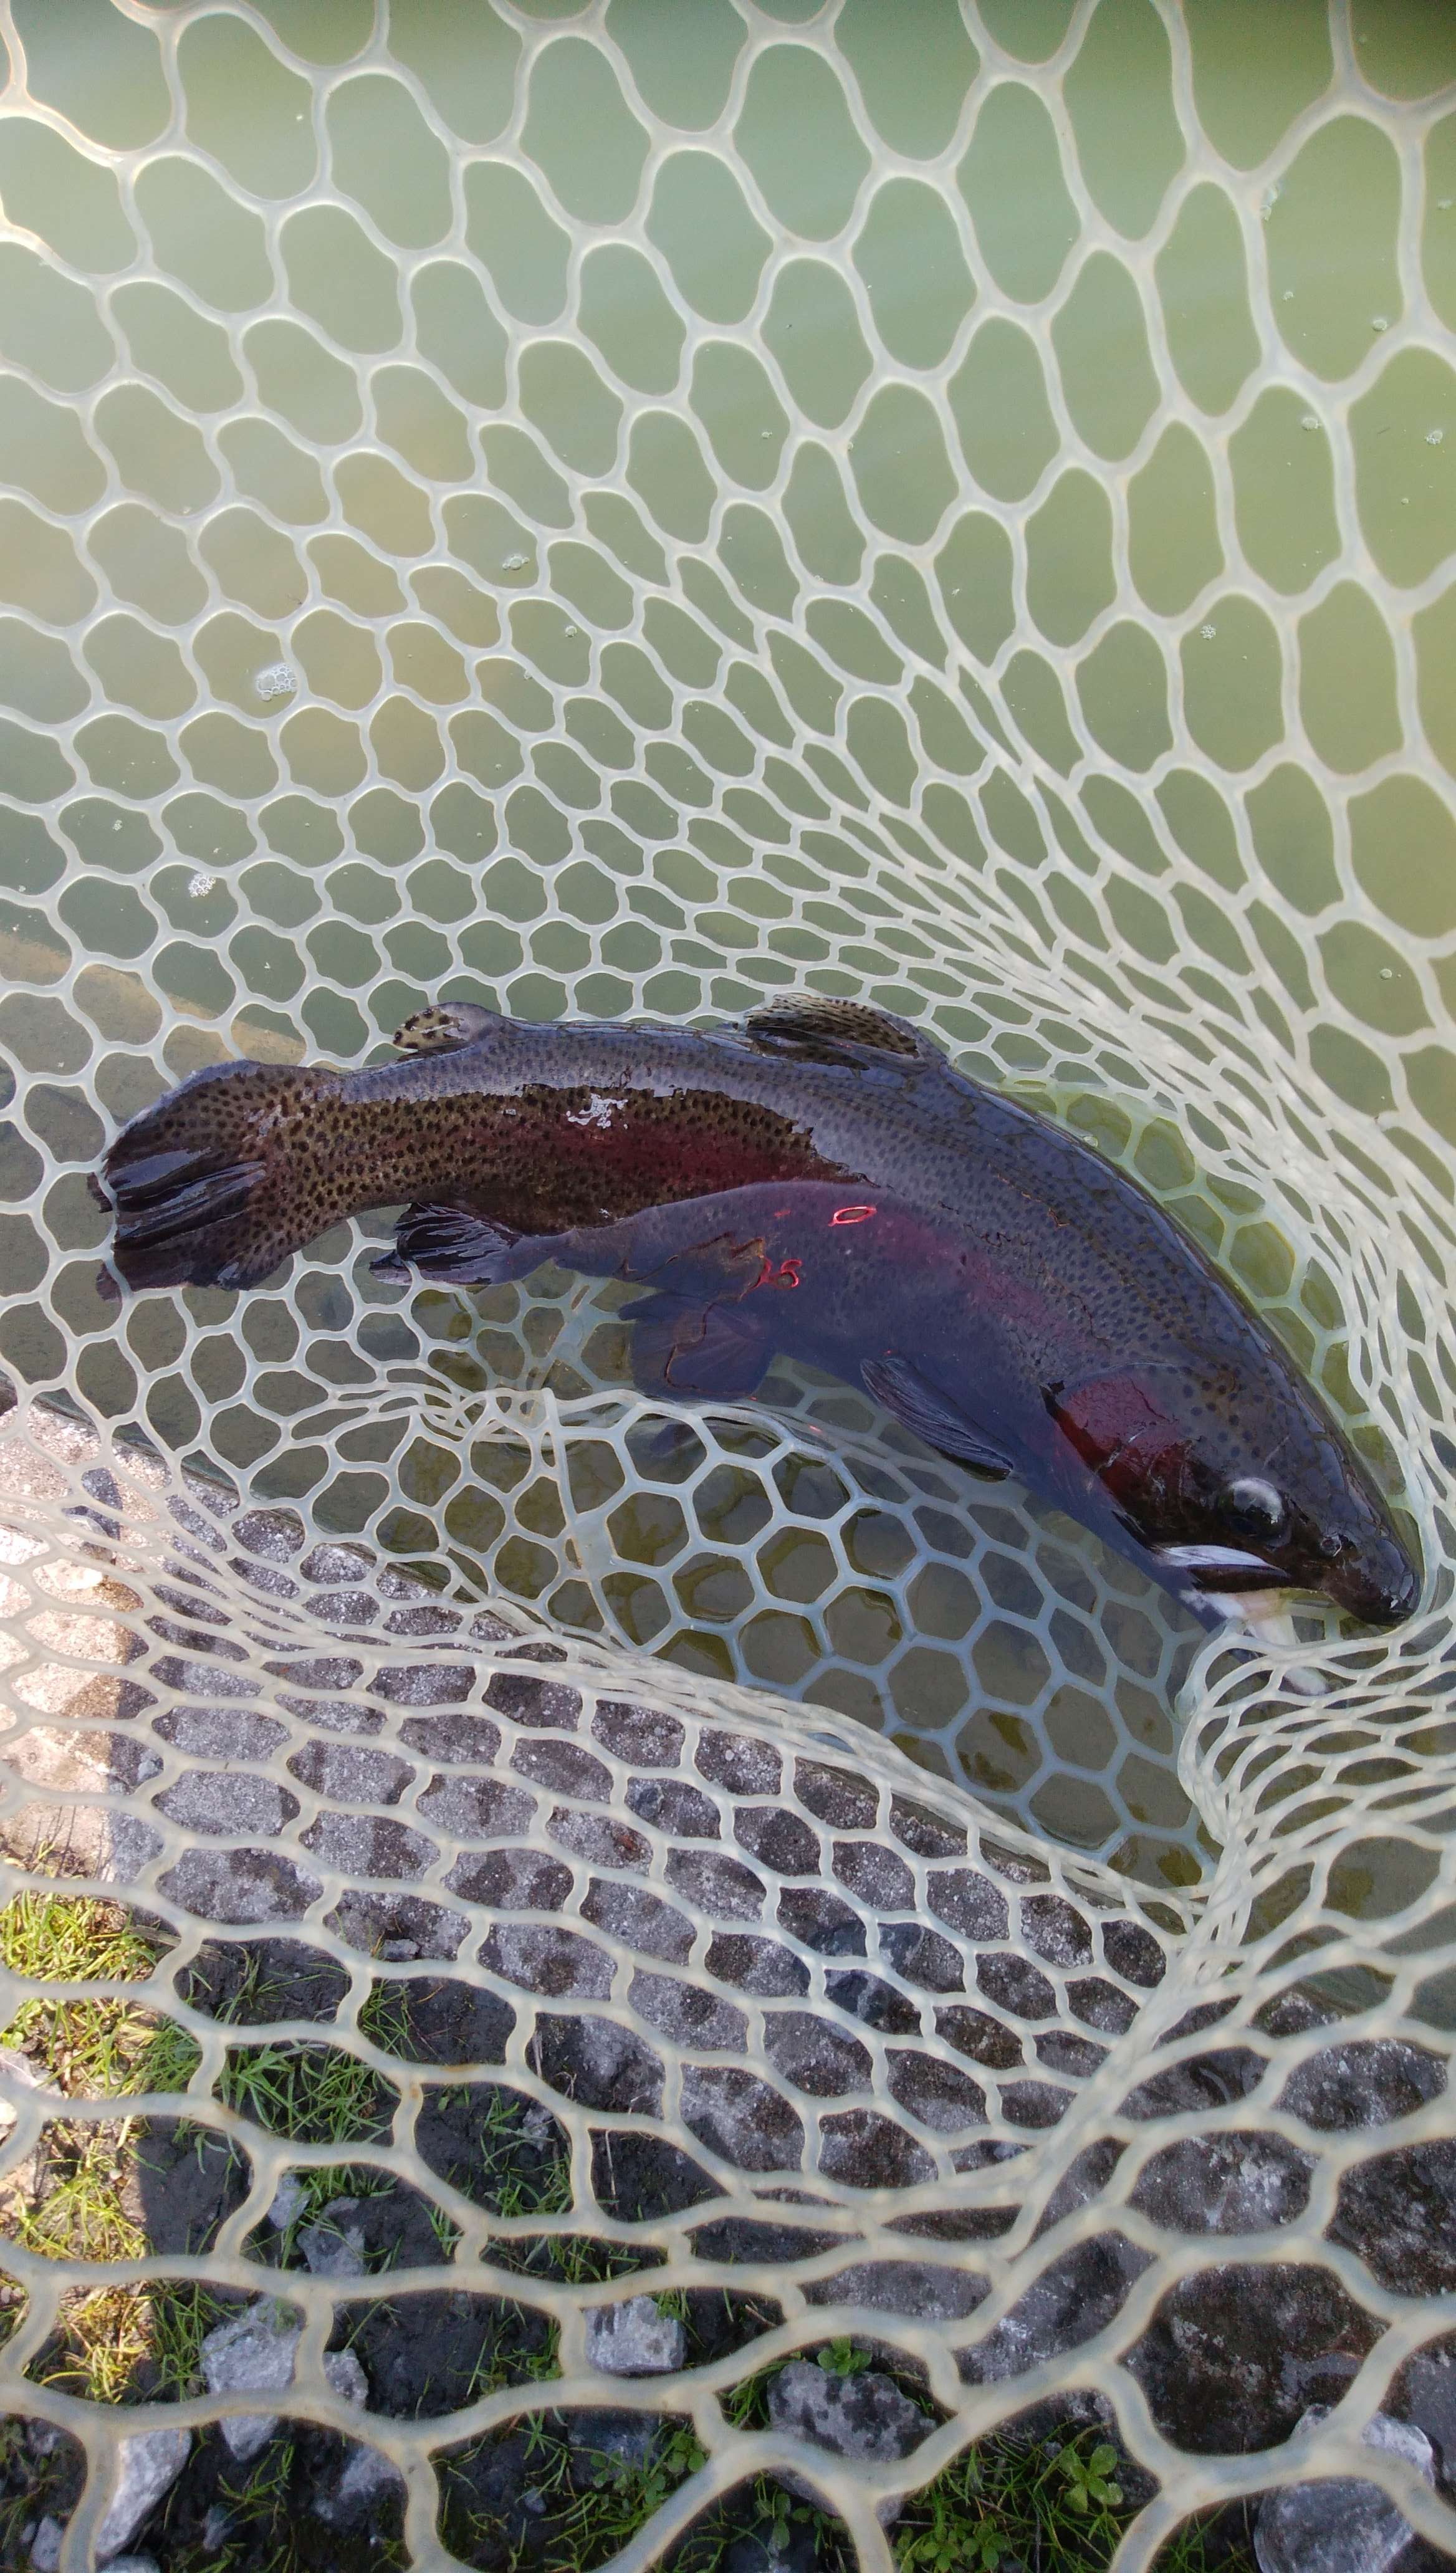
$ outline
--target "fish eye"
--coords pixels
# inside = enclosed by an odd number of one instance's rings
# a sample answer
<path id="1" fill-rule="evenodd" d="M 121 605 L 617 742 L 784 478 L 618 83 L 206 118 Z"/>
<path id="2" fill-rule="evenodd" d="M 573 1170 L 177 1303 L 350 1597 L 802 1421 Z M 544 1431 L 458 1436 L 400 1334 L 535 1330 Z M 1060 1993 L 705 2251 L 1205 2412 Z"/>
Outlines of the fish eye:
<path id="1" fill-rule="evenodd" d="M 1256 1538 L 1278 1540 L 1287 1526 L 1288 1512 L 1284 1499 L 1273 1485 L 1259 1477 L 1239 1477 L 1220 1495 L 1219 1516 L 1226 1525 L 1240 1533 Z"/>

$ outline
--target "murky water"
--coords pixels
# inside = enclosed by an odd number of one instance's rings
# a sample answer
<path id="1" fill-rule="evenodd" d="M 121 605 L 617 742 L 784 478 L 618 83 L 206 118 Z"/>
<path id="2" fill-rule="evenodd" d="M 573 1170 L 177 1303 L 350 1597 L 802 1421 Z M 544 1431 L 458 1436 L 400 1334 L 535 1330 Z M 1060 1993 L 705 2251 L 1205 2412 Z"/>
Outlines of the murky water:
<path id="1" fill-rule="evenodd" d="M 23 1376 L 460 1582 L 503 1585 L 550 1619 L 855 1714 L 1055 1835 L 1156 1876 L 1196 1866 L 1169 1706 L 1193 1640 L 1170 1609 L 1067 1528 L 977 1497 L 832 1387 L 781 1385 L 789 1429 L 727 1416 L 680 1430 L 636 1416 L 609 1299 L 400 1291 L 342 1234 L 272 1292 L 143 1298 L 118 1318 L 94 1287 L 105 1227 L 84 1186 L 106 1129 L 185 1072 L 232 1054 L 364 1060 L 427 998 L 478 998 L 524 1016 L 735 1013 L 791 986 L 866 994 L 923 1020 L 972 1071 L 1024 1085 L 1136 1173 L 1240 1279 L 1399 1488 L 1456 1381 L 1438 1309 L 1450 1215 L 1456 485 L 1456 46 L 1447 9 L 1144 1 L 984 0 L 744 9 L 719 0 L 474 13 L 467 42 L 433 1 L 312 0 L 207 12 L 15 1 L 16 57 L 0 130 L 0 862 L 8 885 L 0 1037 L 15 1068 L 0 1355 Z M 524 1414 L 491 1406 L 497 1385 L 543 1390 Z"/>

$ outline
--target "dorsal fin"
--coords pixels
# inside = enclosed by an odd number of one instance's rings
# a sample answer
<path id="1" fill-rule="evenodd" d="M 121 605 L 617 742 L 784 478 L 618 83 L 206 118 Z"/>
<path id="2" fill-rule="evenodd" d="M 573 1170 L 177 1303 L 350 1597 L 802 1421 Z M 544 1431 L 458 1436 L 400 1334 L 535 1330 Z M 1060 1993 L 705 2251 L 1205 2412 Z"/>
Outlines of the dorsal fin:
<path id="1" fill-rule="evenodd" d="M 811 994 L 787 996 L 750 1013 L 744 1025 L 752 1042 L 824 1062 L 843 1061 L 848 1046 L 873 1049 L 895 1057 L 934 1057 L 935 1051 L 924 1037 L 909 1023 L 865 1003 Z"/>

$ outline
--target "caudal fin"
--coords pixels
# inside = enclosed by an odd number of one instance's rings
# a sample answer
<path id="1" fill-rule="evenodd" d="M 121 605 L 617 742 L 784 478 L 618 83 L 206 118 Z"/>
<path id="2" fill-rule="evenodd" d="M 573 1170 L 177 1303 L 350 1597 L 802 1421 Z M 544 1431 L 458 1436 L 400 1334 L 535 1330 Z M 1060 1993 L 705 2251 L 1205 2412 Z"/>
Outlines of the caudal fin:
<path id="1" fill-rule="evenodd" d="M 103 1166 L 104 1181 L 116 1213 L 113 1264 L 129 1286 L 139 1289 L 196 1284 L 242 1288 L 259 1283 L 345 1209 L 329 1203 L 319 1181 L 329 1150 L 319 1114 L 340 1077 L 317 1068 L 297 1069 L 242 1062 L 203 1069 L 129 1124 L 112 1144 Z"/>

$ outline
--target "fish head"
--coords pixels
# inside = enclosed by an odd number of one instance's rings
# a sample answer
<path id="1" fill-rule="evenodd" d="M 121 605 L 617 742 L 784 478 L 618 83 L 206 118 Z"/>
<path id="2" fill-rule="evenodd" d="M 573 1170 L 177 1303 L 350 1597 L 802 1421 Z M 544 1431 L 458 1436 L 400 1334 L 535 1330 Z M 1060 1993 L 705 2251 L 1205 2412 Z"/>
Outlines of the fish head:
<path id="1" fill-rule="evenodd" d="M 1271 1359 L 1256 1369 L 1194 1363 L 1159 1366 L 1048 1390 L 1048 1409 L 1096 1497 L 1096 1517 L 1123 1547 L 1210 1626 L 1272 1612 L 1293 1595 L 1317 1594 L 1342 1613 L 1370 1626 L 1393 1627 L 1413 1613 L 1420 1597 L 1421 1576 L 1367 1467 L 1299 1379 Z"/>

